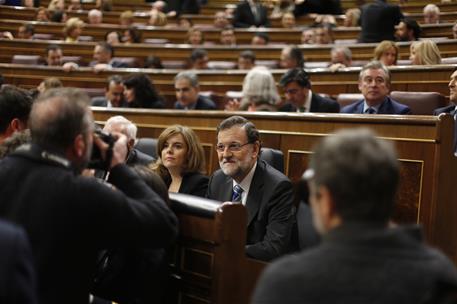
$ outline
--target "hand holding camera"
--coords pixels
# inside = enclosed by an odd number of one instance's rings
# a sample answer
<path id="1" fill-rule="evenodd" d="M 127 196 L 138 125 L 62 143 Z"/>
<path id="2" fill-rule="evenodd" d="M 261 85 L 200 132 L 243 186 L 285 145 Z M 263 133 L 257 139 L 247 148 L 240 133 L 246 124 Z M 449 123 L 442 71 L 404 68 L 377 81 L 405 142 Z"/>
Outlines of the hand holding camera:
<path id="1" fill-rule="evenodd" d="M 128 152 L 127 141 L 127 137 L 123 134 L 118 132 L 114 132 L 110 134 L 105 133 L 100 130 L 96 130 L 93 137 L 94 141 L 93 149 L 91 159 L 88 167 L 90 168 L 103 170 L 108 171 L 113 167 L 120 163 L 124 163 L 127 157 Z"/>

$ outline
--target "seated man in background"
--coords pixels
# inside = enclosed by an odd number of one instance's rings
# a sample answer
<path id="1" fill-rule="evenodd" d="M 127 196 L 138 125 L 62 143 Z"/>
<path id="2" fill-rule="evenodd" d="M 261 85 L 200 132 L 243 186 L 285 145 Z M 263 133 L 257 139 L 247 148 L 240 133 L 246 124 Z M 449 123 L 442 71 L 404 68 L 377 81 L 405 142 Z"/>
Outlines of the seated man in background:
<path id="1" fill-rule="evenodd" d="M 204 49 L 203 49 L 198 48 L 193 50 L 190 57 L 189 58 L 189 68 L 192 69 L 208 69 L 208 60 L 209 62 L 208 52 Z"/>
<path id="2" fill-rule="evenodd" d="M 220 43 L 223 45 L 232 46 L 236 46 L 236 38 L 234 28 L 230 26 L 227 26 L 227 27 L 221 30 L 220 37 Z"/>
<path id="3" fill-rule="evenodd" d="M 35 29 L 33 25 L 31 24 L 27 24 L 20 26 L 18 29 L 17 36 L 15 36 L 19 39 L 33 39 L 33 36 L 35 32 Z"/>
<path id="4" fill-rule="evenodd" d="M 335 135 L 327 137 L 318 144 L 311 156 L 309 168 L 304 175 L 310 189 L 310 199 L 314 225 L 322 237 L 322 243 L 295 256 L 286 257 L 269 265 L 259 280 L 253 299 L 252 304 L 297 303 L 401 303 L 405 304 L 428 303 L 455 303 L 457 286 L 457 270 L 451 261 L 440 252 L 424 244 L 417 226 L 402 227 L 389 224 L 393 212 L 399 177 L 399 165 L 393 145 L 376 137 L 371 131 L 364 129 L 339 131 Z M 454 301 L 439 302 L 438 299 L 444 300 L 450 295 Z"/>
<path id="5" fill-rule="evenodd" d="M 226 12 L 222 11 L 217 11 L 214 15 L 214 20 L 213 25 L 214 27 L 219 29 L 223 29 L 230 25 Z"/>
<path id="6" fill-rule="evenodd" d="M 348 47 L 344 46 L 336 46 L 332 48 L 331 53 L 331 61 L 329 67 L 332 71 L 336 71 L 340 68 L 350 67 L 352 63 L 352 53 L 350 49 Z"/>
<path id="7" fill-rule="evenodd" d="M 174 106 L 176 109 L 197 110 L 215 110 L 216 106 L 214 102 L 210 99 L 206 97 L 199 94 L 200 90 L 198 80 L 198 76 L 194 72 L 190 71 L 182 71 L 175 76 L 174 82 L 177 101 L 176 101 Z"/>
<path id="8" fill-rule="evenodd" d="M 424 24 L 436 24 L 440 23 L 440 11 L 439 7 L 435 4 L 430 3 L 425 6 L 423 10 L 424 20 Z"/>
<path id="9" fill-rule="evenodd" d="M 267 33 L 260 32 L 256 32 L 258 33 L 255 33 L 251 40 L 251 45 L 268 45 L 269 43 L 269 37 Z"/>
<path id="10" fill-rule="evenodd" d="M 128 64 L 117 60 L 113 60 L 114 54 L 114 48 L 109 44 L 105 42 L 98 42 L 95 47 L 93 53 L 93 57 L 94 61 L 92 61 L 89 65 L 94 68 L 95 71 L 106 69 L 115 68 L 128 68 Z"/>
<path id="11" fill-rule="evenodd" d="M 6 85 L 0 88 L 0 144 L 7 138 L 16 132 L 27 129 L 27 124 L 32 105 L 32 96 L 26 91 L 11 85 Z"/>
<path id="12" fill-rule="evenodd" d="M 391 99 L 388 95 L 390 91 L 390 72 L 383 64 L 378 61 L 372 61 L 364 66 L 359 73 L 359 82 L 358 87 L 364 97 L 362 100 L 346 106 L 341 109 L 341 113 L 380 114 L 411 114 L 410 108 Z"/>
<path id="13" fill-rule="evenodd" d="M 107 107 L 107 108 L 116 107 L 128 107 L 127 103 L 125 102 L 123 94 L 124 92 L 123 80 L 121 76 L 117 75 L 112 76 L 108 77 L 105 88 L 105 97 L 94 97 L 91 102 L 92 102 L 92 106 Z"/>
<path id="14" fill-rule="evenodd" d="M 267 9 L 260 1 L 256 0 L 244 0 L 237 5 L 235 10 L 233 14 L 233 20 L 232 22 L 234 27 L 242 28 L 246 28 L 265 27 L 270 27 L 270 22 L 268 18 L 268 13 Z"/>
<path id="15" fill-rule="evenodd" d="M 420 26 L 417 22 L 416 20 L 409 18 L 404 18 L 396 27 L 396 29 L 395 36 L 398 41 L 414 41 L 419 40 L 422 31 Z"/>
<path id="16" fill-rule="evenodd" d="M 288 45 L 282 49 L 280 57 L 280 68 L 288 69 L 295 68 L 303 68 L 305 63 L 305 61 L 302 50 L 301 49 L 294 45 Z"/>
<path id="17" fill-rule="evenodd" d="M 103 21 L 103 12 L 97 9 L 91 9 L 88 13 L 88 24 L 93 25 L 97 25 L 102 23 Z"/>
<path id="18" fill-rule="evenodd" d="M 209 183 L 207 197 L 216 200 L 228 203 L 241 203 L 246 206 L 248 215 L 247 222 L 241 221 L 239 225 L 247 225 L 247 237 L 245 249 L 247 256 L 265 261 L 269 261 L 289 252 L 293 248 L 292 231 L 295 225 L 295 208 L 293 204 L 293 191 L 291 182 L 286 176 L 272 167 L 264 161 L 259 159 L 261 145 L 259 132 L 253 123 L 240 116 L 232 116 L 221 122 L 217 129 L 217 151 L 220 169 L 211 176 Z"/>
<path id="19" fill-rule="evenodd" d="M 108 118 L 104 126 L 103 131 L 107 133 L 119 133 L 124 134 L 127 138 L 127 149 L 126 164 L 130 166 L 141 165 L 147 166 L 155 160 L 154 158 L 134 148 L 137 138 L 137 131 L 138 129 L 136 125 L 124 117 L 119 115 Z"/>
<path id="20" fill-rule="evenodd" d="M 295 68 L 286 72 L 282 77 L 280 81 L 280 84 L 283 88 L 286 100 L 286 103 L 279 108 L 278 111 L 289 112 L 317 112 L 338 113 L 340 109 L 339 104 L 333 100 L 319 96 L 311 91 L 311 84 L 308 73 L 302 68 Z"/>
<path id="21" fill-rule="evenodd" d="M 45 65 L 50 66 L 59 66 L 63 67 L 64 71 L 69 71 L 79 68 L 78 64 L 77 64 L 73 62 L 69 62 L 63 63 L 63 52 L 60 46 L 55 44 L 51 44 L 47 46 L 46 51 Z"/>
<path id="22" fill-rule="evenodd" d="M 256 57 L 254 52 L 250 50 L 246 50 L 241 52 L 238 58 L 238 66 L 237 64 L 238 69 L 247 70 L 248 70 L 252 69 L 255 65 L 255 63 Z"/>

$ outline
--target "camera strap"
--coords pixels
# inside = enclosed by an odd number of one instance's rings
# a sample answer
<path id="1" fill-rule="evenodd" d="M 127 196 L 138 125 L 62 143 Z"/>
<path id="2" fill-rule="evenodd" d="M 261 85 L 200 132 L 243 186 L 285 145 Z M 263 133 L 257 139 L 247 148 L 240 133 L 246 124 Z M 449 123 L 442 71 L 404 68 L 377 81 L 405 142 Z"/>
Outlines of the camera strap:
<path id="1" fill-rule="evenodd" d="M 25 144 L 16 149 L 16 151 L 12 154 L 32 159 L 43 162 L 49 163 L 49 164 L 61 166 L 68 169 L 72 169 L 71 162 L 67 159 L 62 156 L 44 149 L 34 144 Z"/>

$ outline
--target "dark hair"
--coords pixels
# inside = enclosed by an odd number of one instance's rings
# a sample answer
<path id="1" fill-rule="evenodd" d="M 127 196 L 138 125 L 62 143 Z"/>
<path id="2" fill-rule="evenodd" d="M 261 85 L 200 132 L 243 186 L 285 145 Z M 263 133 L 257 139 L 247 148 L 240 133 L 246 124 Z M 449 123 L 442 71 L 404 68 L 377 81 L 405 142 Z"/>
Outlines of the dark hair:
<path id="1" fill-rule="evenodd" d="M 303 67 L 305 63 L 305 61 L 302 50 L 296 46 L 290 46 L 289 49 L 289 57 L 295 61 L 298 68 L 299 67 Z"/>
<path id="2" fill-rule="evenodd" d="M 35 29 L 33 24 L 27 24 L 23 25 L 24 27 L 24 29 L 26 33 L 30 33 L 31 35 L 35 34 Z"/>
<path id="3" fill-rule="evenodd" d="M 311 88 L 311 82 L 310 82 L 308 73 L 302 68 L 295 68 L 288 70 L 281 78 L 279 83 L 283 88 L 287 85 L 292 82 L 296 82 L 300 87 L 307 88 Z"/>
<path id="4" fill-rule="evenodd" d="M 58 45 L 54 44 L 49 44 L 46 48 L 46 56 L 48 55 L 50 51 L 54 51 L 61 50 L 63 49 Z"/>
<path id="5" fill-rule="evenodd" d="M 266 40 L 264 41 L 268 44 L 270 40 L 268 34 L 266 33 L 260 32 L 256 32 L 254 35 L 254 37 L 258 37 L 264 40 Z"/>
<path id="6" fill-rule="evenodd" d="M 134 165 L 133 169 L 138 176 L 156 193 L 168 204 L 170 203 L 169 198 L 168 188 L 160 176 L 147 166 L 141 165 Z"/>
<path id="7" fill-rule="evenodd" d="M 404 18 L 402 21 L 405 23 L 407 30 L 413 30 L 413 35 L 414 33 L 415 40 L 417 40 L 420 38 L 422 31 L 420 26 L 417 22 L 416 20 L 409 18 Z"/>
<path id="8" fill-rule="evenodd" d="M 144 68 L 151 68 L 162 69 L 164 68 L 162 64 L 161 60 L 158 56 L 154 56 L 152 55 L 147 57 L 144 64 Z"/>
<path id="9" fill-rule="evenodd" d="M 138 108 L 163 108 L 162 100 L 154 85 L 150 79 L 146 74 L 133 74 L 124 79 L 123 84 L 129 89 L 133 88 L 135 93 L 135 99 L 133 102 L 129 103 L 129 107 Z"/>
<path id="10" fill-rule="evenodd" d="M 252 61 L 252 63 L 255 63 L 256 57 L 255 53 L 253 51 L 249 50 L 244 50 L 246 51 L 242 51 L 239 55 L 239 57 L 246 59 L 248 59 Z"/>
<path id="11" fill-rule="evenodd" d="M 134 43 L 140 43 L 142 39 L 142 37 L 141 33 L 137 28 L 133 27 L 130 27 L 126 30 L 128 31 L 133 42 Z"/>
<path id="12" fill-rule="evenodd" d="M 114 57 L 114 49 L 110 44 L 105 41 L 101 41 L 96 44 L 96 45 L 102 47 L 102 48 L 105 52 L 109 52 L 111 57 Z"/>
<path id="13" fill-rule="evenodd" d="M 32 98 L 29 92 L 11 85 L 4 85 L 0 90 L 0 133 L 4 133 L 7 129 L 11 121 L 16 118 L 20 120 L 25 124 L 27 122 L 32 105 Z"/>
<path id="14" fill-rule="evenodd" d="M 88 136 L 93 126 L 93 122 L 89 110 L 90 102 L 90 98 L 84 91 L 74 88 L 57 88 L 48 90 L 39 95 L 32 108 L 30 116 L 29 125 L 32 137 L 32 142 L 36 143 L 46 148 L 66 149 L 73 144 L 75 138 L 80 134 Z"/>
<path id="15" fill-rule="evenodd" d="M 107 90 L 109 90 L 110 85 L 113 81 L 116 84 L 123 84 L 123 80 L 122 76 L 118 75 L 112 75 L 107 78 L 106 85 Z"/>
<path id="16" fill-rule="evenodd" d="M 396 154 L 392 144 L 386 141 L 376 138 L 373 132 L 367 129 L 353 129 L 340 131 L 331 136 L 327 137 L 318 144 L 311 157 L 310 167 L 314 172 L 314 178 L 310 179 L 316 187 L 323 186 L 327 187 L 335 204 L 336 211 L 344 221 L 373 221 L 385 223 L 392 214 L 399 177 L 399 169 Z"/>
<path id="17" fill-rule="evenodd" d="M 56 22 L 61 23 L 63 19 L 63 17 L 65 13 L 63 10 L 55 10 L 52 14 L 50 20 L 52 22 Z"/>
<path id="18" fill-rule="evenodd" d="M 218 135 L 220 131 L 229 129 L 235 126 L 239 126 L 245 129 L 246 131 L 247 138 L 249 143 L 253 143 L 257 141 L 261 142 L 260 141 L 260 134 L 253 123 L 241 116 L 231 116 L 221 122 L 217 128 L 217 134 L 215 135 Z"/>
<path id="19" fill-rule="evenodd" d="M 190 60 L 192 64 L 193 63 L 197 60 L 199 59 L 203 59 L 203 58 L 208 56 L 208 52 L 204 49 L 198 48 L 193 50 L 190 56 Z"/>

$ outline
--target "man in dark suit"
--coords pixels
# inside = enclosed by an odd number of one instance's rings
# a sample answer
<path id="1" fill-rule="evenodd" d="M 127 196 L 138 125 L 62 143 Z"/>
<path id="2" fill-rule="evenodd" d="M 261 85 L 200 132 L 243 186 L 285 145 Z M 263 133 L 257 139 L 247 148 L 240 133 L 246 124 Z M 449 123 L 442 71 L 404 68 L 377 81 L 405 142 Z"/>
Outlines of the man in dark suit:
<path id="1" fill-rule="evenodd" d="M 96 97 L 92 98 L 92 106 L 107 107 L 109 108 L 114 107 L 128 107 L 128 106 L 123 97 L 124 88 L 123 84 L 123 80 L 121 76 L 117 75 L 112 76 L 108 77 L 105 88 L 105 97 Z"/>
<path id="2" fill-rule="evenodd" d="M 380 42 L 384 40 L 395 40 L 394 33 L 395 35 L 395 27 L 403 18 L 399 5 L 391 5 L 385 2 L 387 0 L 376 0 L 372 3 L 366 4 L 361 8 L 361 15 L 360 19 L 361 33 L 359 38 L 359 42 L 367 43 L 376 42 Z"/>
<path id="3" fill-rule="evenodd" d="M 142 165 L 147 166 L 155 160 L 154 158 L 134 148 L 137 138 L 137 126 L 126 118 L 122 116 L 118 115 L 109 118 L 106 122 L 103 129 L 107 133 L 115 133 L 115 132 L 123 134 L 127 137 L 127 149 L 126 164 L 130 166 L 138 165 Z"/>
<path id="4" fill-rule="evenodd" d="M 283 88 L 286 99 L 286 103 L 278 109 L 279 111 L 288 112 L 317 112 L 338 113 L 340 109 L 339 104 L 333 100 L 319 96 L 311 91 L 311 84 L 308 73 L 303 68 L 295 68 L 286 72 L 282 77 L 280 81 L 280 84 Z"/>
<path id="5" fill-rule="evenodd" d="M 129 67 L 127 63 L 117 60 L 113 59 L 114 55 L 114 49 L 109 43 L 102 41 L 103 42 L 98 42 L 94 48 L 93 55 L 94 60 L 88 65 L 94 68 L 95 71 L 99 71 L 112 68 L 127 68 Z"/>
<path id="6" fill-rule="evenodd" d="M 30 304 L 37 303 L 36 290 L 36 283 L 32 256 L 26 234 L 22 229 L 4 221 L 0 221 L 0 246 L 1 250 L 0 259 L 0 303 L 5 304 L 12 304 L 21 303 Z"/>
<path id="7" fill-rule="evenodd" d="M 457 68 L 451 75 L 449 84 L 448 84 L 450 91 L 449 99 L 452 104 L 448 106 L 436 109 L 434 112 L 434 115 L 438 115 L 444 113 L 448 113 L 454 116 L 457 114 L 456 110 L 457 110 L 456 106 L 457 102 Z"/>
<path id="8" fill-rule="evenodd" d="M 270 27 L 270 22 L 268 18 L 268 13 L 267 8 L 263 5 L 257 0 L 245 0 L 237 5 L 233 17 L 233 26 L 242 28 L 255 27 Z"/>
<path id="9" fill-rule="evenodd" d="M 359 76 L 359 89 L 363 95 L 364 99 L 349 105 L 342 108 L 341 113 L 379 114 L 399 114 L 403 115 L 407 114 L 411 114 L 410 108 L 391 99 L 388 95 L 390 91 L 390 72 L 383 64 L 378 61 L 372 61 L 364 66 L 361 70 Z"/>
<path id="10" fill-rule="evenodd" d="M 28 92 L 24 90 L 11 85 L 6 85 L 0 88 L 0 144 L 7 138 L 16 132 L 25 130 L 27 127 L 27 122 L 32 105 L 32 97 Z"/>
<path id="11" fill-rule="evenodd" d="M 297 17 L 312 13 L 325 15 L 326 14 L 335 15 L 344 14 L 342 9 L 340 0 L 307 0 L 305 1 L 301 1 L 299 4 L 295 5 L 294 14 Z"/>
<path id="12" fill-rule="evenodd" d="M 190 71 L 184 71 L 177 74 L 174 80 L 175 89 L 177 101 L 175 103 L 175 109 L 198 110 L 215 110 L 216 106 L 214 102 L 207 97 L 203 96 L 199 94 L 200 90 L 197 76 L 194 72 Z"/>
<path id="13" fill-rule="evenodd" d="M 221 122 L 217 130 L 217 138 L 218 142 L 216 148 L 221 169 L 215 172 L 210 178 L 207 197 L 213 199 L 228 203 L 233 202 L 241 203 L 246 206 L 248 215 L 247 226 L 246 254 L 250 257 L 266 261 L 276 258 L 288 252 L 291 248 L 291 232 L 295 224 L 295 209 L 293 203 L 293 195 L 292 184 L 286 176 L 263 161 L 259 160 L 260 144 L 259 132 L 251 122 L 240 116 L 232 116 Z"/>
<path id="14" fill-rule="evenodd" d="M 114 133 L 115 139 L 111 150 L 108 144 L 93 134 L 94 124 L 89 106 L 89 97 L 81 90 L 70 88 L 48 90 L 35 101 L 30 115 L 29 124 L 32 136 L 32 144 L 23 146 L 0 162 L 0 216 L 22 225 L 27 232 L 30 239 L 38 277 L 38 294 L 40 303 L 63 303 L 71 304 L 88 303 L 90 284 L 99 250 L 110 248 L 162 248 L 169 245 L 177 233 L 177 219 L 162 198 L 149 188 L 142 179 L 125 164 L 127 153 L 127 137 L 120 133 Z M 108 185 L 89 177 L 80 175 L 90 157 L 93 143 L 98 147 L 102 160 L 110 169 Z"/>
<path id="15" fill-rule="evenodd" d="M 392 144 L 377 138 L 372 132 L 366 129 L 344 130 L 326 138 L 315 148 L 311 158 L 309 169 L 304 174 L 310 188 L 310 201 L 314 225 L 322 237 L 321 245 L 302 251 L 299 255 L 285 257 L 269 265 L 260 278 L 251 304 L 292 303 L 400 303 L 404 304 L 429 303 L 455 303 L 457 287 L 457 270 L 451 261 L 440 252 L 426 245 L 421 238 L 421 231 L 419 226 L 394 226 L 389 223 L 393 211 L 399 177 L 399 164 Z"/>

